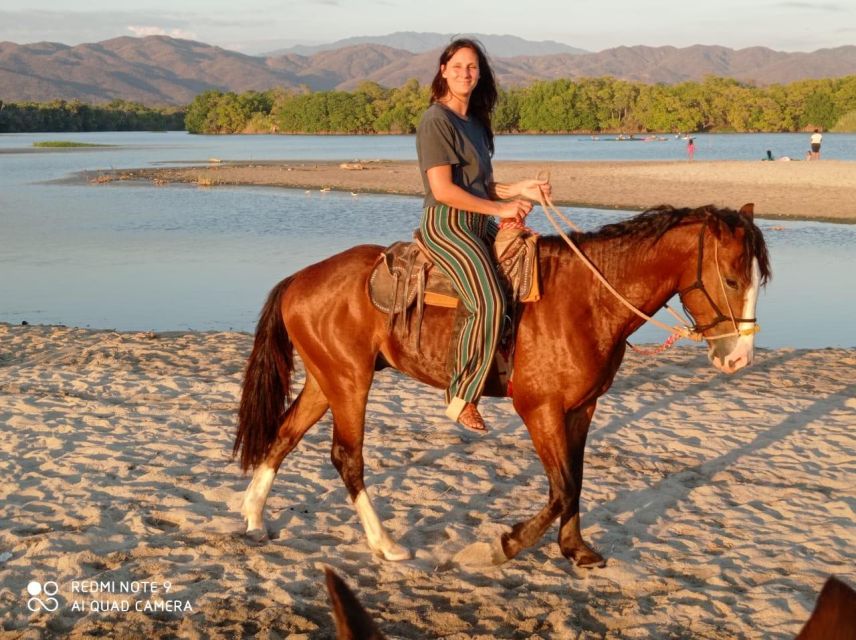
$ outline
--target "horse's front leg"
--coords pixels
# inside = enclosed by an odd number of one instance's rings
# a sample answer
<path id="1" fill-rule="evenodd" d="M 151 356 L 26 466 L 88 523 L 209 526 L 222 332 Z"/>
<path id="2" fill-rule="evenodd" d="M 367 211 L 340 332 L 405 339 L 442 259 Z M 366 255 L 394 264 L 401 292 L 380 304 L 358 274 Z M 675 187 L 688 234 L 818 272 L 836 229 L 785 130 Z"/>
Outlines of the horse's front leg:
<path id="1" fill-rule="evenodd" d="M 567 511 L 570 506 L 567 485 L 572 479 L 568 464 L 566 432 L 562 407 L 555 404 L 545 404 L 520 412 L 530 434 L 537 452 L 544 466 L 549 482 L 549 496 L 547 504 L 533 517 L 514 526 L 511 532 L 503 534 L 501 541 L 503 552 L 507 559 L 512 559 L 523 549 L 536 543 L 559 515 Z"/>
<path id="2" fill-rule="evenodd" d="M 584 541 L 580 529 L 580 518 L 579 507 L 583 475 L 584 453 L 588 430 L 596 405 L 596 400 L 587 405 L 568 412 L 565 417 L 565 431 L 568 450 L 568 459 L 571 476 L 567 488 L 569 500 L 565 504 L 561 516 L 561 525 L 559 535 L 559 545 L 564 556 L 581 567 L 605 566 L 605 559 Z"/>

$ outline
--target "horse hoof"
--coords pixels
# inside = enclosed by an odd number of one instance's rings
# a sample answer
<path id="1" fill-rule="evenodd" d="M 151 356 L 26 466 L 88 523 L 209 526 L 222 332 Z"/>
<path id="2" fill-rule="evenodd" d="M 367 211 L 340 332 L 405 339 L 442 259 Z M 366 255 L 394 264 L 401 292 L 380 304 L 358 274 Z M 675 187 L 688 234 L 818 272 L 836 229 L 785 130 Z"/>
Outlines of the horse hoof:
<path id="1" fill-rule="evenodd" d="M 410 559 L 412 555 L 409 549 L 399 544 L 394 543 L 380 550 L 379 549 L 381 555 L 387 560 L 396 562 Z"/>
<path id="2" fill-rule="evenodd" d="M 250 541 L 254 543 L 260 543 L 267 542 L 269 538 L 267 531 L 264 529 L 250 529 L 245 532 L 244 536 Z"/>

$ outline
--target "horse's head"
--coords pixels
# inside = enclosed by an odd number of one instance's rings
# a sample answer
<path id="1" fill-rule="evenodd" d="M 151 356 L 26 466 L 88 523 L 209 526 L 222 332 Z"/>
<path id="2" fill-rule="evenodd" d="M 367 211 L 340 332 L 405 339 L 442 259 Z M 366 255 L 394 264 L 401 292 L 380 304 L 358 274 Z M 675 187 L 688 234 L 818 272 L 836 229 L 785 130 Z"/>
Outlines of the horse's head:
<path id="1" fill-rule="evenodd" d="M 756 305 L 759 289 L 771 275 L 766 246 L 761 232 L 753 222 L 753 204 L 746 204 L 738 211 L 709 209 L 699 228 L 697 262 L 684 275 L 680 284 L 679 294 L 685 309 L 695 321 L 695 331 L 703 335 L 709 346 L 708 357 L 716 368 L 726 373 L 733 373 L 751 364 L 754 350 L 754 335 L 758 330 L 756 319 Z"/>

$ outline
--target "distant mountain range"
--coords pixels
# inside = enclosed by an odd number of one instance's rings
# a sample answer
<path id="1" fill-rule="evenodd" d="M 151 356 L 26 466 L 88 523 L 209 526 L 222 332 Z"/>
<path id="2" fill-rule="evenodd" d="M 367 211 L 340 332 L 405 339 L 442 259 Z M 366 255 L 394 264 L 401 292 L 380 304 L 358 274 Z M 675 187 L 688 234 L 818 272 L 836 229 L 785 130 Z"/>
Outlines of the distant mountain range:
<path id="1" fill-rule="evenodd" d="M 264 56 L 278 56 L 293 53 L 305 56 L 310 56 L 320 52 L 339 49 L 364 44 L 375 44 L 415 53 L 419 53 L 443 48 L 457 36 L 476 38 L 489 52 L 502 52 L 502 57 L 511 57 L 525 55 L 546 55 L 562 53 L 588 53 L 587 51 L 554 41 L 531 41 L 510 35 L 472 34 L 443 34 L 428 32 L 396 32 L 382 36 L 363 36 L 347 38 L 326 44 L 314 45 L 298 45 L 265 53 Z"/>
<path id="2" fill-rule="evenodd" d="M 196 95 L 208 89 L 239 92 L 305 85 L 314 90 L 342 89 L 351 90 L 366 79 L 390 87 L 399 86 L 413 77 L 424 83 L 430 82 L 436 67 L 438 49 L 417 52 L 375 43 L 352 44 L 307 55 L 292 52 L 274 56 L 251 56 L 197 42 L 160 36 L 140 38 L 122 37 L 92 44 L 73 46 L 47 42 L 23 45 L 8 42 L 0 43 L 0 100 L 7 102 L 65 100 L 75 99 L 96 104 L 120 98 L 150 105 L 187 105 Z M 802 79 L 856 75 L 856 45 L 805 53 L 786 53 L 760 47 L 737 50 L 716 46 L 694 46 L 685 48 L 636 46 L 614 48 L 595 53 L 560 53 L 505 56 L 509 48 L 487 44 L 499 82 L 505 87 L 523 86 L 538 80 L 607 76 L 633 81 L 670 84 L 717 75 L 761 85 L 790 82 Z M 439 34 L 411 34 L 427 46 L 433 35 L 442 38 L 441 46 L 449 37 Z M 502 35 L 521 46 L 521 39 Z M 529 43 L 534 46 L 547 46 L 551 43 Z"/>

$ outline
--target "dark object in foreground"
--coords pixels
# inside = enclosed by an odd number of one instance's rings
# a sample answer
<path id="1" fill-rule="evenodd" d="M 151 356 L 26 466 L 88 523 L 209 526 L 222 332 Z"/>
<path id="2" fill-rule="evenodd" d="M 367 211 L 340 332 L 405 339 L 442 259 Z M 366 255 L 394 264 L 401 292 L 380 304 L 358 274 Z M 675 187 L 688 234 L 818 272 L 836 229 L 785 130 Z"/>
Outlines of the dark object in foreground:
<path id="1" fill-rule="evenodd" d="M 354 594 L 340 577 L 331 568 L 325 567 L 327 589 L 330 599 L 337 631 L 336 636 L 337 640 L 382 640 L 386 637 L 378 630 L 373 621 Z"/>
<path id="2" fill-rule="evenodd" d="M 795 640 L 856 640 L 856 591 L 834 576 L 829 576 L 818 598 L 814 611 Z M 327 587 L 337 629 L 337 640 L 382 640 L 386 637 L 379 631 L 368 613 L 342 579 L 328 566 L 325 570 Z"/>
<path id="3" fill-rule="evenodd" d="M 856 640 L 856 591 L 845 583 L 831 575 L 826 582 L 819 596 L 814 610 L 796 640 Z"/>

